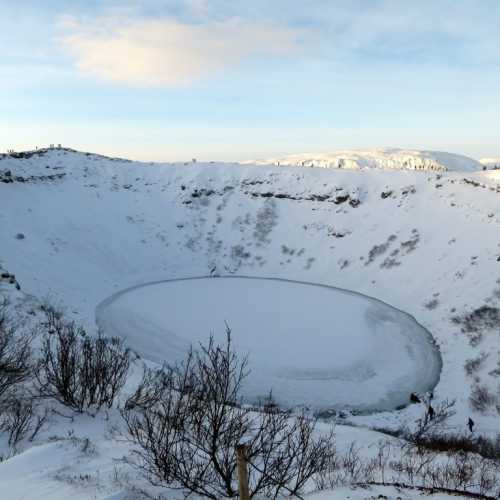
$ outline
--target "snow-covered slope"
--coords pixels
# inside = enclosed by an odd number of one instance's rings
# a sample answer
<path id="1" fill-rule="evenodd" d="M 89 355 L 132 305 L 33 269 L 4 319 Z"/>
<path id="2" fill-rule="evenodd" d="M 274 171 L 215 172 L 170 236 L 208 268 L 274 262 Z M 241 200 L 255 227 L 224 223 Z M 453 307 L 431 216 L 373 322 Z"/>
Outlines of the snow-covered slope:
<path id="1" fill-rule="evenodd" d="M 21 296 L 27 304 L 46 297 L 65 306 L 71 317 L 95 330 L 95 306 L 117 292 L 146 282 L 214 274 L 280 278 L 331 285 L 372 296 L 414 316 L 432 334 L 442 354 L 443 368 L 435 393 L 435 399 L 457 398 L 456 414 L 449 424 L 459 431 L 464 430 L 468 416 L 475 418 L 477 433 L 497 434 L 499 413 L 493 404 L 480 413 L 471 407 L 469 397 L 475 388 L 484 386 L 495 395 L 498 390 L 500 307 L 500 180 L 494 171 L 475 173 L 369 169 L 354 170 L 259 166 L 214 163 L 166 164 L 139 163 L 64 150 L 45 150 L 15 158 L 6 155 L 0 159 L 0 271 L 15 275 L 22 289 L 17 293 L 9 278 L 0 282 L 1 292 Z M 97 448 L 94 458 L 81 457 L 73 469 L 59 462 L 58 481 L 63 481 L 66 487 L 58 494 L 51 471 L 51 490 L 43 497 L 40 476 L 46 479 L 50 472 L 30 469 L 20 456 L 10 467 L 28 467 L 36 498 L 67 498 L 71 489 L 81 493 L 80 484 L 73 485 L 70 480 L 94 467 L 104 472 L 92 475 L 92 496 L 103 498 L 117 490 L 110 486 L 114 459 L 124 451 L 113 447 L 109 429 L 97 436 L 93 424 L 63 420 L 41 436 L 40 450 L 25 452 L 43 455 L 55 436 L 83 440 L 90 435 Z M 349 417 L 352 424 L 395 427 L 414 422 L 422 409 L 414 405 L 399 411 Z M 337 426 L 338 436 L 348 435 L 363 443 L 377 438 L 362 429 Z M 0 465 L 0 478 L 10 475 L 9 460 Z M 62 456 L 73 457 L 71 448 L 66 447 Z M 258 314 L 248 302 L 249 314 Z M 464 366 L 476 367 L 469 373 Z"/>
<path id="2" fill-rule="evenodd" d="M 329 153 L 312 153 L 288 155 L 283 157 L 261 160 L 254 162 L 259 164 L 274 165 L 310 166 L 326 168 L 360 169 L 367 168 L 398 169 L 444 171 L 476 171 L 481 170 L 482 164 L 476 160 L 466 156 L 444 152 L 432 151 L 409 150 L 389 148 L 370 150 L 342 150 Z"/>

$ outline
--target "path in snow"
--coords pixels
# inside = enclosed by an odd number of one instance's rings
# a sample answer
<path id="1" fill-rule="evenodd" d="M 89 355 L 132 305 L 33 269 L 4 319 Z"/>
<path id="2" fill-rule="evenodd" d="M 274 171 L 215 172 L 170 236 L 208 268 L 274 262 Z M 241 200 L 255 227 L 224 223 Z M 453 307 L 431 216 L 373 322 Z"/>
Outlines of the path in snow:
<path id="1" fill-rule="evenodd" d="M 96 323 L 106 335 L 119 335 L 125 338 L 128 344 L 145 358 L 157 362 L 174 362 L 182 359 L 191 343 L 205 342 L 212 331 L 217 341 L 224 341 L 226 320 L 232 329 L 235 349 L 240 353 L 249 355 L 250 375 L 244 387 L 244 398 L 252 403 L 263 397 L 272 389 L 273 395 L 279 404 L 288 407 L 303 405 L 319 410 L 346 408 L 361 411 L 390 410 L 406 404 L 411 391 L 423 392 L 433 388 L 439 379 L 441 358 L 429 332 L 407 314 L 373 298 L 333 287 L 278 279 L 238 277 L 194 278 L 157 282 L 127 289 L 112 296 L 96 308 Z"/>

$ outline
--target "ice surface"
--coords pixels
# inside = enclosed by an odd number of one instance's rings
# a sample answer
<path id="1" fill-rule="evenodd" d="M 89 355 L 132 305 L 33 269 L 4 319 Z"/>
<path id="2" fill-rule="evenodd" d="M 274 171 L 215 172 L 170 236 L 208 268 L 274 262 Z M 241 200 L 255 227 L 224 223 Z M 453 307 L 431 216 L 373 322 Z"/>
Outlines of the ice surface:
<path id="1" fill-rule="evenodd" d="M 375 299 L 336 288 L 286 280 L 237 277 L 201 278 L 166 281 L 132 288 L 116 294 L 97 307 L 96 321 L 105 334 L 123 335 L 129 345 L 149 360 L 173 362 L 181 360 L 191 344 L 206 341 L 211 331 L 219 342 L 224 340 L 226 322 L 230 325 L 236 350 L 243 355 L 248 354 L 251 373 L 244 388 L 244 396 L 250 403 L 262 398 L 271 390 L 279 404 L 289 407 L 304 405 L 315 409 L 348 408 L 364 411 L 393 409 L 408 402 L 409 393 L 429 390 L 437 383 L 440 369 L 440 357 L 429 333 L 410 316 Z"/>

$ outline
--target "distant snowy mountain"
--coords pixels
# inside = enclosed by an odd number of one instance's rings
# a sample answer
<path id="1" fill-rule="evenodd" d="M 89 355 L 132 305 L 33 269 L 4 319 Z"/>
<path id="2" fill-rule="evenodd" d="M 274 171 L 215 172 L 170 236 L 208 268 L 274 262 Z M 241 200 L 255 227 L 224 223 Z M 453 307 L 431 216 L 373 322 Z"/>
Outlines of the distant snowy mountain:
<path id="1" fill-rule="evenodd" d="M 500 169 L 500 158 L 483 158 L 479 160 L 481 164 L 489 169 Z"/>
<path id="2" fill-rule="evenodd" d="M 288 155 L 280 158 L 257 160 L 251 163 L 265 164 L 318 167 L 325 168 L 359 169 L 366 168 L 397 169 L 444 171 L 466 171 L 470 172 L 481 170 L 483 166 L 479 161 L 463 155 L 437 151 L 410 150 L 391 148 L 369 150 L 341 150 L 330 153 L 312 153 Z"/>

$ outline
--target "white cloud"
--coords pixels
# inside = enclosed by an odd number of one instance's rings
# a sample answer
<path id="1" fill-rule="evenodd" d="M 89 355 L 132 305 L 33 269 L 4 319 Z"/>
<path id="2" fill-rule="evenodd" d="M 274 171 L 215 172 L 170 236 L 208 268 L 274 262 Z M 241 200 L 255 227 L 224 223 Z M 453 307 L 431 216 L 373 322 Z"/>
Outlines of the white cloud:
<path id="1" fill-rule="evenodd" d="M 81 21 L 67 16 L 61 23 L 66 33 L 62 38 L 62 42 L 75 58 L 77 66 L 82 72 L 109 80 L 137 84 L 168 86 L 187 85 L 203 77 L 219 73 L 226 68 L 256 57 L 282 57 L 300 50 L 301 31 L 268 22 L 257 23 L 236 19 L 221 21 L 211 21 L 201 24 L 189 24 L 171 19 L 147 20 L 101 19 Z"/>

